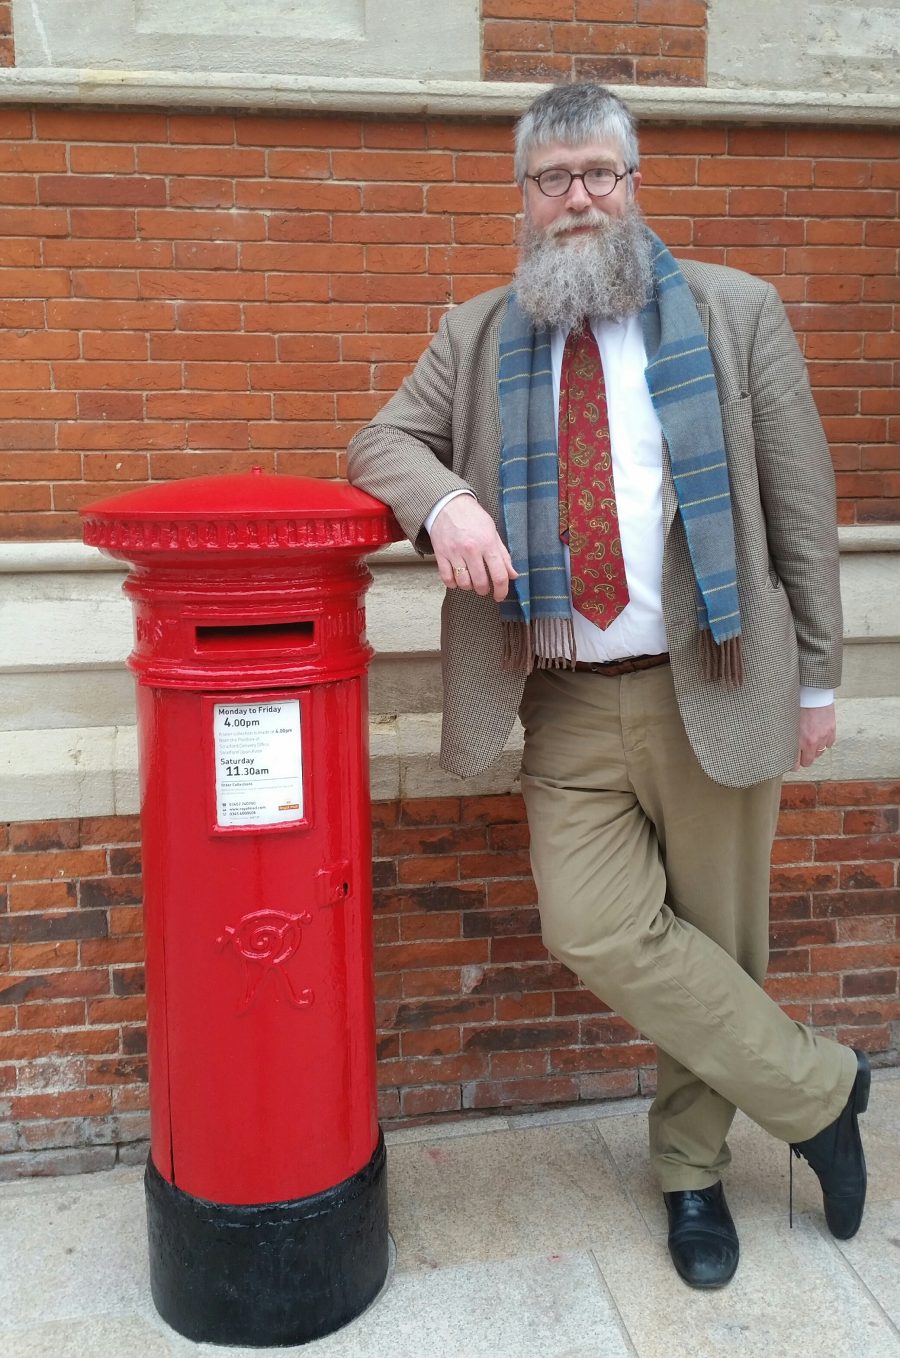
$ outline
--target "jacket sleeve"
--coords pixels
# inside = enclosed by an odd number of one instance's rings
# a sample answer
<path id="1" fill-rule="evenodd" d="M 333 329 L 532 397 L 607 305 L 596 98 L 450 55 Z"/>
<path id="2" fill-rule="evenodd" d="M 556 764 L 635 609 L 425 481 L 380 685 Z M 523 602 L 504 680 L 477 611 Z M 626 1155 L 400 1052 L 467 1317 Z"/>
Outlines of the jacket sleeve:
<path id="1" fill-rule="evenodd" d="M 407 535 L 421 553 L 432 550 L 423 523 L 432 508 L 443 496 L 454 490 L 472 490 L 471 486 L 451 469 L 453 450 L 453 408 L 456 384 L 456 365 L 447 315 L 412 373 L 373 421 L 354 436 L 348 448 L 348 476 L 350 481 L 390 506 Z"/>
<path id="2" fill-rule="evenodd" d="M 822 425 L 812 397 L 806 367 L 783 306 L 775 288 L 768 285 L 752 346 L 749 374 L 759 484 L 766 520 L 769 551 L 776 571 L 788 595 L 797 634 L 801 685 L 833 689 L 840 683 L 842 631 L 834 472 Z"/>

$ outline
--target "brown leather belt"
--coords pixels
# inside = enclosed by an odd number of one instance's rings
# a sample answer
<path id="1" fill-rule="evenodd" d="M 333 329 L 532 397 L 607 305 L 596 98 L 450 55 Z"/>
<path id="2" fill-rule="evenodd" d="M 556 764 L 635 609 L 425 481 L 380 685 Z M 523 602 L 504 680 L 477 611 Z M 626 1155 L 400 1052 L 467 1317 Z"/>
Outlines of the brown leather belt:
<path id="1" fill-rule="evenodd" d="M 575 671 L 586 672 L 613 677 L 620 675 L 649 669 L 669 663 L 669 652 L 658 654 L 629 657 L 614 661 L 606 662 L 576 662 L 574 666 Z"/>

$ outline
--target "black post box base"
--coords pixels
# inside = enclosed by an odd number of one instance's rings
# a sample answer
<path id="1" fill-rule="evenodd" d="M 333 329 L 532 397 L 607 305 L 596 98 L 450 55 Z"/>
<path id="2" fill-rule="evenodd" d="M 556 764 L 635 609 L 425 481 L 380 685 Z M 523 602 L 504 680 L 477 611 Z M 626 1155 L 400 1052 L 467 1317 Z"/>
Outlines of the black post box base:
<path id="1" fill-rule="evenodd" d="M 152 1296 L 160 1314 L 177 1332 L 194 1341 L 236 1346 L 288 1346 L 326 1336 L 357 1316 L 373 1301 L 385 1281 L 389 1258 L 385 1146 L 381 1133 L 374 1154 L 363 1170 L 321 1193 L 293 1201 L 247 1206 L 213 1203 L 184 1193 L 164 1179 L 149 1158 L 145 1176 Z"/>

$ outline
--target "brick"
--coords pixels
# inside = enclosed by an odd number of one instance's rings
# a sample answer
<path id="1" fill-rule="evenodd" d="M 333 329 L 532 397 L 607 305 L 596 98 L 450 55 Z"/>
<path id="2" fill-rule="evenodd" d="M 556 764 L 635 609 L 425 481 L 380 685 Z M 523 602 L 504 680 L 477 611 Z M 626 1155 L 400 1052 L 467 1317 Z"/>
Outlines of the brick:
<path id="1" fill-rule="evenodd" d="M 400 1039 L 401 1054 L 403 1058 L 430 1057 L 457 1054 L 461 1049 L 460 1032 L 459 1028 L 434 1028 L 419 1032 L 402 1033 Z"/>
<path id="2" fill-rule="evenodd" d="M 814 128 L 798 127 L 788 129 L 787 140 L 787 151 L 789 155 L 842 158 L 881 158 L 896 159 L 900 153 L 900 138 L 895 130 L 877 130 L 873 128 L 850 128 L 825 124 Z"/>
<path id="3" fill-rule="evenodd" d="M 459 969 L 450 967 L 436 968 L 422 970 L 408 969 L 401 975 L 379 975 L 376 968 L 376 986 L 379 994 L 385 997 L 389 994 L 396 996 L 401 992 L 407 998 L 451 996 L 458 994 L 461 983 L 461 974 Z"/>
<path id="4" fill-rule="evenodd" d="M 107 1090 L 97 1089 L 70 1092 L 39 1094 L 12 1098 L 11 1103 L 11 1113 L 14 1118 L 23 1119 L 47 1118 L 65 1116 L 80 1117 L 99 1116 L 111 1110 L 111 1096 Z"/>
<path id="5" fill-rule="evenodd" d="M 900 833 L 896 832 L 896 820 L 894 820 L 894 833 L 866 835 L 845 834 L 838 838 L 822 837 L 816 840 L 816 859 L 821 862 L 826 862 L 881 859 L 886 858 L 900 858 Z"/>
<path id="6" fill-rule="evenodd" d="M 21 1031 L 38 1030 L 54 1030 L 58 1028 L 83 1026 L 85 1016 L 85 1005 L 83 1001 L 59 1001 L 51 1003 L 22 1005 L 17 1016 Z"/>
<path id="7" fill-rule="evenodd" d="M 771 861 L 776 864 L 800 864 L 812 861 L 813 851 L 813 839 L 779 837 L 775 840 L 772 851 Z"/>
<path id="8" fill-rule="evenodd" d="M 37 182 L 39 202 L 43 205 L 63 205 L 160 206 L 166 203 L 166 186 L 164 180 L 146 177 L 115 175 L 48 175 L 39 175 Z"/>
<path id="9" fill-rule="evenodd" d="M 816 944 L 824 944 L 836 940 L 836 927 L 832 920 L 823 918 L 814 920 L 807 919 L 786 921 L 780 921 L 770 928 L 770 938 L 772 946 L 777 949 L 788 949 Z"/>
<path id="10" fill-rule="evenodd" d="M 880 809 L 876 808 L 849 810 L 844 813 L 843 828 L 846 835 L 869 835 L 883 833 L 896 835 L 900 821 L 900 810 L 896 807 Z M 900 845 L 896 856 L 900 858 Z M 848 858 L 854 855 L 848 854 Z"/>
<path id="11" fill-rule="evenodd" d="M 549 1057 L 547 1052 L 501 1052 L 492 1054 L 490 1061 L 490 1074 L 493 1080 L 509 1080 L 518 1078 L 539 1077 L 549 1074 Z"/>
<path id="12" fill-rule="evenodd" d="M 400 1110 L 404 1117 L 416 1117 L 456 1111 L 461 1107 L 461 1090 L 459 1086 L 454 1085 L 449 1087 L 441 1086 L 431 1086 L 413 1089 L 405 1089 L 400 1092 Z"/>
<path id="13" fill-rule="evenodd" d="M 900 926 L 894 916 L 878 918 L 874 917 L 842 920 L 838 920 L 838 937 L 843 942 L 855 942 L 892 941 L 895 937 L 900 938 Z"/>
<path id="14" fill-rule="evenodd" d="M 893 890 L 844 890 L 832 893 L 826 892 L 817 894 L 815 898 L 815 914 L 824 917 L 831 917 L 849 915 L 873 915 L 896 914 L 900 905 L 900 888 Z"/>
<path id="15" fill-rule="evenodd" d="M 560 1077 L 548 1077 L 543 1079 L 517 1080 L 505 1082 L 493 1081 L 480 1081 L 464 1087 L 463 1094 L 463 1106 L 467 1108 L 486 1108 L 571 1102 L 578 1098 L 578 1085 L 576 1081 Z"/>
<path id="16" fill-rule="evenodd" d="M 124 1054 L 146 1054 L 147 1048 L 147 1036 L 145 1027 L 122 1026 L 122 1050 Z"/>
<path id="17" fill-rule="evenodd" d="M 881 943 L 856 943 L 843 946 L 833 945 L 829 947 L 813 948 L 811 958 L 812 970 L 851 971 L 897 967 L 900 963 L 900 940 Z"/>
<path id="18" fill-rule="evenodd" d="M 636 19 L 643 24 L 658 24 L 705 27 L 707 13 L 706 0 L 637 0 Z"/>
<path id="19" fill-rule="evenodd" d="M 98 362 L 76 363 L 59 362 L 53 365 L 54 380 L 58 388 L 68 390 L 91 391 L 98 389 L 129 389 L 141 391 L 162 390 L 177 390 L 182 386 L 183 376 L 179 365 L 162 363 L 132 363 L 121 361 L 105 363 Z M 140 406 L 125 402 L 119 407 L 107 396 L 101 405 L 95 397 L 85 400 L 83 413 L 86 418 L 133 418 L 141 416 Z"/>
<path id="20" fill-rule="evenodd" d="M 418 883 L 422 884 L 455 881 L 459 878 L 459 860 L 455 855 L 435 856 L 429 857 L 409 857 L 398 863 L 398 878 L 401 883 L 411 884 Z"/>
<path id="21" fill-rule="evenodd" d="M 86 1072 L 87 1086 L 120 1084 L 134 1082 L 147 1082 L 147 1061 L 139 1056 L 103 1058 L 88 1062 Z"/>
<path id="22" fill-rule="evenodd" d="M 694 57 L 662 56 L 660 57 L 638 57 L 635 66 L 636 82 L 640 84 L 666 84 L 699 85 L 705 83 L 705 63 L 702 58 Z"/>
<path id="23" fill-rule="evenodd" d="M 109 994 L 109 975 L 107 971 L 83 966 L 77 969 L 27 975 L 17 980 L 11 977 L 12 985 L 0 984 L 0 991 L 5 997 L 4 1003 L 28 1004 L 33 999 L 45 1002 L 51 999 L 82 999 Z M 14 948 L 13 952 L 19 952 L 19 948 Z"/>
<path id="24" fill-rule="evenodd" d="M 488 1028 L 463 1029 L 463 1045 L 466 1052 L 521 1051 L 575 1044 L 579 1040 L 578 1025 L 574 1022 L 550 1021 L 539 1025 L 499 1025 Z"/>
<path id="25" fill-rule="evenodd" d="M 532 992 L 528 993 L 517 993 L 507 996 L 498 996 L 495 1002 L 495 1016 L 498 1022 L 519 1022 L 525 1020 L 535 1020 L 549 1017 L 554 1013 L 553 996 L 546 992 Z M 561 1011 L 557 1010 L 557 1015 L 562 1016 Z"/>
<path id="26" fill-rule="evenodd" d="M 820 891 L 835 890 L 838 885 L 838 872 L 836 867 L 818 864 L 805 866 L 789 867 L 782 866 L 772 871 L 771 878 L 771 888 L 773 892 Z"/>
<path id="27" fill-rule="evenodd" d="M 809 949 L 800 948 L 780 949 L 770 951 L 769 969 L 771 976 L 785 973 L 806 972 L 810 970 L 811 962 Z"/>
<path id="28" fill-rule="evenodd" d="M 44 849 L 76 849 L 79 844 L 79 823 L 75 820 L 42 820 L 42 822 L 22 822 L 10 825 L 10 848 L 18 853 L 25 851 L 38 851 Z"/>
<path id="29" fill-rule="evenodd" d="M 359 146 L 363 137 L 360 119 L 346 118 L 322 118 L 295 115 L 290 117 L 278 116 L 241 116 L 234 120 L 237 144 L 282 147 L 336 147 Z"/>
<path id="30" fill-rule="evenodd" d="M 895 995 L 898 988 L 898 972 L 892 969 L 884 969 L 865 972 L 847 973 L 841 977 L 841 994 L 848 997 L 862 997 L 876 995 Z"/>
<path id="31" fill-rule="evenodd" d="M 585 54 L 594 59 L 607 56 L 618 57 L 633 57 L 639 54 L 658 54 L 660 50 L 659 34 L 656 30 L 604 23 L 595 25 L 587 24 L 575 24 L 557 27 L 554 34 L 554 47 L 557 52 Z"/>
<path id="32" fill-rule="evenodd" d="M 851 1045 L 871 1053 L 886 1051 L 892 1048 L 891 1030 L 888 1025 L 867 1027 L 839 1027 L 836 1034 L 837 1040 L 845 1045 Z"/>
<path id="33" fill-rule="evenodd" d="M 483 0 L 482 13 L 484 18 L 529 19 L 545 20 L 562 19 L 572 20 L 574 0 Z M 629 8 L 633 10 L 634 0 L 628 0 Z"/>
<path id="34" fill-rule="evenodd" d="M 558 81 L 570 73 L 571 63 L 566 57 L 547 54 L 536 56 L 529 53 L 505 53 L 489 52 L 484 54 L 483 65 L 483 75 L 485 79 Z"/>
<path id="35" fill-rule="evenodd" d="M 378 1072 L 379 1086 L 404 1085 L 417 1085 L 440 1082 L 447 1083 L 477 1078 L 488 1073 L 488 1058 L 477 1052 L 447 1057 L 420 1058 L 384 1063 Z"/>
<path id="36" fill-rule="evenodd" d="M 118 964 L 132 962 L 143 963 L 144 953 L 142 937 L 135 935 L 126 935 L 94 940 L 83 940 L 80 945 L 80 959 L 83 966 L 105 967 L 111 964 Z M 118 973 L 113 972 L 113 981 L 118 977 Z"/>
<path id="37" fill-rule="evenodd" d="M 76 942 L 63 942 L 14 945 L 11 949 L 10 962 L 10 972 L 55 970 L 73 968 L 78 962 L 78 946 Z M 2 983 L 0 983 L 0 992 L 2 992 Z"/>
<path id="38" fill-rule="evenodd" d="M 595 1071 L 599 1068 L 612 1063 L 618 1067 L 632 1068 L 649 1065 L 655 1061 L 655 1048 L 647 1042 L 615 1043 L 611 1046 L 564 1049 L 550 1054 L 551 1070 L 576 1074 Z"/>
<path id="39" fill-rule="evenodd" d="M 865 890 L 893 887 L 895 879 L 895 868 L 893 863 L 888 861 L 880 861 L 861 864 L 842 864 L 840 868 L 840 890 Z"/>
<path id="40" fill-rule="evenodd" d="M 107 933 L 107 918 L 103 911 L 69 911 L 64 914 L 22 914 L 15 916 L 0 917 L 0 943 L 41 942 L 105 937 Z"/>
<path id="41" fill-rule="evenodd" d="M 548 955 L 539 935 L 515 935 L 508 937 L 492 938 L 490 946 L 491 962 L 502 963 L 528 961 L 541 961 Z"/>
<path id="42" fill-rule="evenodd" d="M 407 967 L 444 966 L 457 966 L 487 961 L 487 947 L 481 940 L 449 940 L 435 941 L 425 940 L 412 943 L 388 946 L 376 950 L 375 959 L 376 970 L 402 970 Z"/>
<path id="43" fill-rule="evenodd" d="M 822 999 L 834 996 L 839 989 L 839 977 L 827 974 L 800 974 L 776 976 L 770 976 L 766 979 L 765 986 L 767 993 L 780 1002 L 784 1001 Z"/>
<path id="44" fill-rule="evenodd" d="M 92 1024 L 112 1024 L 146 1019 L 146 1002 L 141 995 L 131 997 L 119 997 L 112 999 L 98 999 L 88 1004 L 88 1022 Z"/>
<path id="45" fill-rule="evenodd" d="M 385 1122 L 398 1117 L 400 1110 L 399 1091 L 394 1088 L 378 1090 L 377 1107 L 377 1112 L 380 1121 Z"/>
<path id="46" fill-rule="evenodd" d="M 491 907 L 533 905 L 537 904 L 537 890 L 532 877 L 518 878 L 493 880 L 485 882 L 487 903 Z"/>
<path id="47" fill-rule="evenodd" d="M 416 939 L 454 939 L 461 935 L 460 918 L 456 913 L 452 915 L 402 915 L 399 920 L 399 938 L 404 941 L 412 941 Z M 467 937 L 477 936 L 468 933 Z"/>
<path id="48" fill-rule="evenodd" d="M 638 1073 L 632 1070 L 610 1070 L 612 1071 L 594 1072 L 580 1076 L 578 1080 L 579 1095 L 582 1100 L 601 1100 L 632 1097 L 641 1092 Z"/>

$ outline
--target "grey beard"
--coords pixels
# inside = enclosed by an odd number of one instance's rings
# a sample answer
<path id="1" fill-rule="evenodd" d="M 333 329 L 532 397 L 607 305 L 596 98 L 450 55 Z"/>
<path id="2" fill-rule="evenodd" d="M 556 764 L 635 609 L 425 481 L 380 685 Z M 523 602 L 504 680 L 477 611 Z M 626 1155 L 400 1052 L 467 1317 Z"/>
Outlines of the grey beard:
<path id="1" fill-rule="evenodd" d="M 640 213 L 632 205 L 621 218 L 608 218 L 596 208 L 577 219 L 577 225 L 594 224 L 597 229 L 588 236 L 568 237 L 564 228 L 576 223 L 564 218 L 545 231 L 537 231 L 526 219 L 522 226 L 520 263 L 514 279 L 518 303 L 535 325 L 571 328 L 588 316 L 617 320 L 639 312 L 653 293 L 652 243 L 645 230 Z"/>

